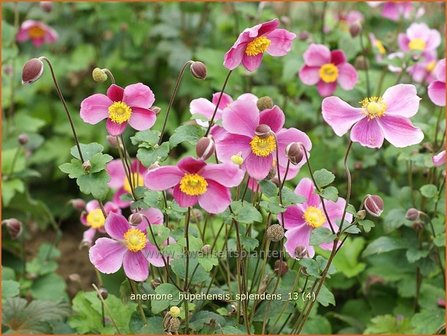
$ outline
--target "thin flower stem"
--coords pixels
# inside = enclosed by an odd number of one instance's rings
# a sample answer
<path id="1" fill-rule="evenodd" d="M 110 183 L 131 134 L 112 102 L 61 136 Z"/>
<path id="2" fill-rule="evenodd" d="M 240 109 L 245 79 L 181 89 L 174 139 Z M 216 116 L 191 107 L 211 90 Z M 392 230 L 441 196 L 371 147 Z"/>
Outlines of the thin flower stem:
<path id="1" fill-rule="evenodd" d="M 369 75 L 369 67 L 366 61 L 365 64 L 365 69 L 366 83 L 367 95 L 368 97 L 371 96 L 370 80 Z M 363 31 L 359 36 L 360 42 L 360 46 L 362 50 L 363 57 L 366 59 L 367 55 L 367 51 L 364 44 L 363 37 Z"/>
<path id="2" fill-rule="evenodd" d="M 127 278 L 129 282 L 132 293 L 134 294 L 137 299 L 138 308 L 142 319 L 144 323 L 144 325 L 147 325 L 147 320 L 144 311 L 141 301 L 138 297 L 137 294 L 137 292 L 134 281 L 129 278 Z"/>
<path id="3" fill-rule="evenodd" d="M 104 71 L 107 75 L 111 81 L 112 84 L 116 84 L 116 82 L 115 78 L 110 70 L 106 68 L 102 69 L 102 71 Z"/>
<path id="4" fill-rule="evenodd" d="M 325 29 L 325 19 L 328 2 L 326 1 L 324 1 L 323 5 L 323 9 L 321 15 L 321 27 L 320 31 L 322 44 L 326 43 L 325 42 L 325 36 L 326 38 Z"/>
<path id="5" fill-rule="evenodd" d="M 17 159 L 22 149 L 22 146 L 18 146 L 14 154 L 12 161 L 10 170 L 9 175 L 11 175 L 13 174 Z"/>
<path id="6" fill-rule="evenodd" d="M 438 147 L 438 135 L 440 127 L 440 123 L 441 119 L 444 114 L 444 107 L 440 107 L 439 110 L 437 118 L 435 131 L 434 140 L 434 149 L 436 152 L 439 148 Z"/>
<path id="7" fill-rule="evenodd" d="M 117 325 L 116 321 L 114 319 L 108 306 L 105 301 L 102 297 L 100 292 L 98 288 L 95 284 L 92 284 L 93 287 L 97 293 L 98 296 L 104 306 L 104 307 L 107 312 L 112 323 L 118 334 L 121 334 L 120 330 Z"/>
<path id="8" fill-rule="evenodd" d="M 169 116 L 174 100 L 176 96 L 182 79 L 186 68 L 193 62 L 190 60 L 183 65 L 177 78 L 175 86 L 170 98 L 169 104 L 166 113 L 159 139 L 158 146 L 162 143 L 164 134 Z"/>
<path id="9" fill-rule="evenodd" d="M 185 230 L 184 235 L 186 243 L 186 256 L 185 277 L 185 281 L 183 291 L 188 291 L 189 264 L 189 252 L 190 254 L 189 245 L 189 228 L 191 211 L 191 207 L 188 207 L 188 209 L 185 221 Z M 188 300 L 185 300 L 184 304 L 185 306 L 185 330 L 186 334 L 189 334 L 189 317 Z"/>
<path id="10" fill-rule="evenodd" d="M 347 212 L 347 208 L 349 204 L 351 196 L 352 188 L 352 179 L 351 175 L 347 161 L 353 143 L 350 139 L 344 158 L 344 166 L 346 174 L 347 182 L 347 192 L 345 200 L 345 205 L 340 224 L 339 228 L 339 232 L 338 237 L 342 230 L 344 224 L 344 220 Z"/>

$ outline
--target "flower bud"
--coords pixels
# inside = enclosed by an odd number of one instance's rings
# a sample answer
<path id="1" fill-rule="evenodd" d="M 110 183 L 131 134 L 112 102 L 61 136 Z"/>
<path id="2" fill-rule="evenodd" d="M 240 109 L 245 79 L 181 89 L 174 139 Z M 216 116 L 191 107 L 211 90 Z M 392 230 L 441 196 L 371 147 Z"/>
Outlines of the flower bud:
<path id="1" fill-rule="evenodd" d="M 41 76 L 43 74 L 44 66 L 43 62 L 40 59 L 36 58 L 32 58 L 25 63 L 22 70 L 22 84 L 30 84 L 38 80 Z"/>
<path id="2" fill-rule="evenodd" d="M 375 217 L 380 217 L 381 213 L 383 212 L 384 207 L 384 203 L 381 197 L 377 195 L 370 195 L 368 194 L 364 200 L 364 207 L 367 212 L 371 215 Z"/>
<path id="3" fill-rule="evenodd" d="M 295 249 L 295 257 L 296 259 L 300 259 L 304 258 L 309 255 L 308 254 L 307 248 L 304 246 L 297 246 Z"/>
<path id="4" fill-rule="evenodd" d="M 288 266 L 286 262 L 281 260 L 276 260 L 274 266 L 274 270 L 277 275 L 282 276 L 286 274 L 288 270 Z"/>
<path id="5" fill-rule="evenodd" d="M 360 220 L 361 220 L 365 219 L 366 215 L 366 211 L 364 210 L 360 210 L 356 213 L 356 217 Z"/>
<path id="6" fill-rule="evenodd" d="M 193 61 L 190 67 L 190 70 L 192 74 L 195 78 L 203 80 L 206 79 L 207 73 L 207 69 L 205 64 L 199 61 Z"/>
<path id="7" fill-rule="evenodd" d="M 255 135 L 259 137 L 260 138 L 265 138 L 271 135 L 272 131 L 270 127 L 268 125 L 264 124 L 261 124 L 257 126 L 255 130 Z"/>
<path id="8" fill-rule="evenodd" d="M 110 146 L 114 148 L 118 148 L 119 147 L 119 143 L 116 137 L 116 136 L 107 135 L 107 140 Z"/>
<path id="9" fill-rule="evenodd" d="M 129 216 L 129 222 L 130 224 L 135 226 L 141 223 L 143 219 L 143 216 L 139 213 L 134 213 Z"/>
<path id="10" fill-rule="evenodd" d="M 160 107 L 156 106 L 152 106 L 150 109 L 157 115 L 160 113 L 161 109 Z"/>
<path id="11" fill-rule="evenodd" d="M 356 37 L 361 33 L 362 29 L 362 27 L 360 23 L 358 22 L 354 22 L 354 23 L 350 25 L 349 30 L 351 37 L 355 38 Z"/>
<path id="12" fill-rule="evenodd" d="M 84 200 L 82 199 L 76 198 L 78 199 L 73 199 L 69 201 L 69 202 L 75 210 L 83 211 L 85 208 L 86 204 Z"/>
<path id="13" fill-rule="evenodd" d="M 201 249 L 201 252 L 205 255 L 209 255 L 212 251 L 212 249 L 210 245 L 209 244 L 205 244 Z"/>
<path id="14" fill-rule="evenodd" d="M 82 165 L 83 168 L 86 173 L 89 173 L 91 169 L 92 168 L 91 163 L 88 159 L 87 161 L 85 161 Z"/>
<path id="15" fill-rule="evenodd" d="M 40 1 L 39 6 L 40 4 L 40 8 L 44 11 L 48 13 L 52 11 L 52 9 L 53 5 L 51 1 Z"/>
<path id="16" fill-rule="evenodd" d="M 445 299 L 439 298 L 438 300 L 437 298 L 437 303 L 438 307 L 443 308 L 447 307 L 446 306 L 446 302 Z"/>
<path id="17" fill-rule="evenodd" d="M 28 143 L 29 139 L 28 135 L 24 133 L 23 133 L 19 135 L 17 140 L 20 145 L 26 145 Z"/>
<path id="18" fill-rule="evenodd" d="M 272 98 L 269 97 L 269 96 L 265 96 L 260 98 L 257 100 L 257 106 L 260 111 L 267 110 L 265 109 L 270 109 L 273 107 L 273 103 Z"/>
<path id="19" fill-rule="evenodd" d="M 79 274 L 77 273 L 73 273 L 68 276 L 68 278 L 69 280 L 76 283 L 80 283 L 81 282 L 81 278 Z"/>
<path id="20" fill-rule="evenodd" d="M 419 220 L 415 220 L 417 221 L 414 221 L 412 226 L 415 231 L 418 232 L 423 230 L 424 226 L 423 222 Z"/>
<path id="21" fill-rule="evenodd" d="M 308 40 L 310 36 L 309 32 L 305 31 L 303 31 L 298 34 L 298 39 L 301 41 L 306 41 Z"/>
<path id="22" fill-rule="evenodd" d="M 242 156 L 240 155 L 242 154 L 236 154 L 231 156 L 231 161 L 235 164 L 239 166 L 241 166 L 243 164 L 244 160 Z"/>
<path id="23" fill-rule="evenodd" d="M 175 318 L 180 316 L 180 312 L 181 312 L 180 308 L 176 306 L 172 306 L 169 311 L 170 315 Z"/>
<path id="24" fill-rule="evenodd" d="M 158 278 L 151 280 L 151 285 L 153 289 L 154 287 L 154 289 L 158 287 L 162 283 L 160 279 Z"/>
<path id="25" fill-rule="evenodd" d="M 215 144 L 212 138 L 210 137 L 203 137 L 197 142 L 196 147 L 196 151 L 197 157 L 203 160 L 206 160 L 212 156 L 215 152 Z"/>
<path id="26" fill-rule="evenodd" d="M 269 226 L 267 230 L 267 238 L 274 242 L 277 242 L 281 240 L 284 236 L 284 228 L 279 224 L 274 224 L 270 226 Z"/>
<path id="27" fill-rule="evenodd" d="M 359 170 L 361 170 L 363 167 L 363 163 L 360 161 L 356 161 L 354 164 L 354 169 Z"/>
<path id="28" fill-rule="evenodd" d="M 354 64 L 355 68 L 359 70 L 363 70 L 367 69 L 368 65 L 368 61 L 364 56 L 360 55 L 355 59 L 355 63 Z"/>
<path id="29" fill-rule="evenodd" d="M 92 77 L 95 82 L 101 83 L 106 81 L 108 77 L 106 73 L 106 72 L 101 69 L 97 67 L 93 69 L 92 73 Z"/>
<path id="30" fill-rule="evenodd" d="M 304 156 L 303 149 L 301 144 L 297 142 L 293 142 L 289 144 L 288 144 L 285 150 L 286 155 L 289 160 L 293 165 L 298 165 L 296 164 L 300 163 Z"/>
<path id="31" fill-rule="evenodd" d="M 406 219 L 411 221 L 415 221 L 419 219 L 420 217 L 420 211 L 414 208 L 411 208 L 407 210 L 406 215 Z"/>
<path id="32" fill-rule="evenodd" d="M 167 333 L 170 334 L 178 334 L 178 333 L 181 323 L 180 319 L 172 317 L 167 319 L 164 322 L 164 327 Z"/>
<path id="33" fill-rule="evenodd" d="M 21 222 L 15 218 L 12 218 L 2 221 L 2 224 L 6 225 L 6 227 L 12 239 L 15 240 L 19 238 L 22 235 L 23 231 L 23 226 L 22 222 Z"/>
<path id="34" fill-rule="evenodd" d="M 103 288 L 100 288 L 99 291 L 98 296 L 99 298 L 99 294 L 103 300 L 106 300 L 108 297 L 108 293 L 107 289 Z"/>

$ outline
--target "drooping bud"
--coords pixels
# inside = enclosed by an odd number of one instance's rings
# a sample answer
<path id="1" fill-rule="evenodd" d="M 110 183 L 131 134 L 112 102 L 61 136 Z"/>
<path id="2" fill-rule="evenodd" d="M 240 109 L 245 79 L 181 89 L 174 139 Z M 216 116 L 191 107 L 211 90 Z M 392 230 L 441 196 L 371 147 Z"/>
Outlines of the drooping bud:
<path id="1" fill-rule="evenodd" d="M 116 148 L 120 147 L 119 146 L 119 143 L 116 137 L 117 136 L 107 135 L 107 140 L 111 147 Z"/>
<path id="2" fill-rule="evenodd" d="M 201 249 L 201 252 L 205 255 L 209 255 L 212 251 L 212 249 L 210 245 L 209 244 L 205 244 Z"/>
<path id="3" fill-rule="evenodd" d="M 257 126 L 255 130 L 255 135 L 259 137 L 260 138 L 265 138 L 271 135 L 272 131 L 270 127 L 271 126 L 269 126 L 265 124 L 261 124 Z"/>
<path id="4" fill-rule="evenodd" d="M 212 156 L 215 152 L 215 144 L 212 138 L 210 137 L 203 137 L 197 142 L 196 147 L 196 151 L 197 157 L 203 160 L 206 160 Z"/>
<path id="5" fill-rule="evenodd" d="M 97 67 L 93 69 L 92 73 L 92 77 L 95 82 L 101 83 L 106 81 L 108 77 L 105 71 Z"/>
<path id="6" fill-rule="evenodd" d="M 83 211 L 85 208 L 86 204 L 84 200 L 79 198 L 77 199 L 73 199 L 69 201 L 69 202 L 75 210 Z"/>
<path id="7" fill-rule="evenodd" d="M 368 194 L 364 200 L 364 207 L 367 212 L 371 215 L 375 217 L 380 217 L 380 216 L 384 209 L 384 203 L 381 197 L 377 195 L 370 195 Z"/>
<path id="8" fill-rule="evenodd" d="M 244 160 L 242 156 L 240 155 L 242 154 L 236 154 L 231 156 L 231 161 L 235 164 L 239 166 L 241 166 L 243 164 Z"/>
<path id="9" fill-rule="evenodd" d="M 141 223 L 143 219 L 143 216 L 139 213 L 134 213 L 129 216 L 129 222 L 130 224 L 135 226 Z"/>
<path id="10" fill-rule="evenodd" d="M 298 39 L 301 41 L 306 41 L 308 40 L 310 36 L 309 32 L 305 31 L 303 31 L 298 34 Z"/>
<path id="11" fill-rule="evenodd" d="M 414 208 L 411 208 L 407 210 L 406 215 L 406 219 L 410 220 L 411 221 L 415 221 L 419 219 L 420 217 L 421 212 L 418 210 Z"/>
<path id="12" fill-rule="evenodd" d="M 23 133 L 19 135 L 17 140 L 20 145 L 26 145 L 28 143 L 29 139 L 28 135 L 24 133 Z"/>
<path id="13" fill-rule="evenodd" d="M 285 150 L 285 153 L 290 162 L 294 165 L 296 165 L 301 162 L 304 156 L 303 149 L 301 144 L 297 142 L 293 142 L 289 144 L 288 144 Z"/>
<path id="14" fill-rule="evenodd" d="M 266 110 L 267 109 L 271 109 L 273 106 L 273 102 L 272 98 L 268 96 L 266 96 L 259 98 L 257 101 L 257 106 L 260 111 Z"/>
<path id="15" fill-rule="evenodd" d="M 300 259 L 305 258 L 308 254 L 307 248 L 304 246 L 297 246 L 295 249 L 295 258 Z"/>
<path id="16" fill-rule="evenodd" d="M 415 231 L 417 232 L 422 231 L 424 227 L 424 223 L 422 221 L 418 220 L 414 221 L 412 226 Z"/>
<path id="17" fill-rule="evenodd" d="M 276 260 L 274 266 L 274 270 L 277 275 L 282 276 L 287 273 L 288 269 L 288 267 L 287 262 L 280 260 Z"/>
<path id="18" fill-rule="evenodd" d="M 44 68 L 44 63 L 38 58 L 32 58 L 25 63 L 22 70 L 22 84 L 30 84 L 36 81 L 42 76 Z"/>
<path id="19" fill-rule="evenodd" d="M 192 74 L 195 78 L 203 80 L 206 79 L 207 75 L 207 68 L 205 64 L 199 61 L 193 61 L 190 67 L 190 70 Z"/>
<path id="20" fill-rule="evenodd" d="M 356 37 L 361 33 L 362 29 L 362 25 L 358 22 L 354 22 L 354 23 L 350 25 L 349 30 L 351 37 L 355 38 Z"/>
<path id="21" fill-rule="evenodd" d="M 3 221 L 2 222 L 6 227 L 12 239 L 15 240 L 19 238 L 22 235 L 23 231 L 23 224 L 18 219 L 14 218 L 10 218 Z"/>
<path id="22" fill-rule="evenodd" d="M 108 297 L 108 293 L 107 289 L 106 289 L 102 287 L 102 288 L 99 289 L 99 294 L 97 295 L 100 295 L 103 300 L 106 300 Z"/>
<path id="23" fill-rule="evenodd" d="M 360 210 L 356 213 L 356 217 L 360 220 L 361 220 L 365 219 L 366 215 L 366 211 L 364 210 Z"/>
<path id="24" fill-rule="evenodd" d="M 91 163 L 88 159 L 87 161 L 85 161 L 82 165 L 83 168 L 86 173 L 89 173 L 91 169 L 92 168 Z"/>
<path id="25" fill-rule="evenodd" d="M 160 113 L 161 109 L 160 107 L 156 106 L 152 106 L 150 109 L 157 115 Z"/>
<path id="26" fill-rule="evenodd" d="M 175 318 L 180 316 L 180 312 L 181 312 L 180 308 L 176 306 L 172 306 L 169 311 L 170 315 Z"/>
<path id="27" fill-rule="evenodd" d="M 270 226 L 269 226 L 267 230 L 267 238 L 274 242 L 277 242 L 281 240 L 284 236 L 284 228 L 279 224 L 274 224 Z"/>
<path id="28" fill-rule="evenodd" d="M 40 1 L 39 6 L 40 4 L 40 8 L 44 11 L 48 13 L 52 11 L 52 9 L 53 5 L 51 1 Z"/>
<path id="29" fill-rule="evenodd" d="M 355 68 L 359 70 L 364 70 L 368 68 L 368 61 L 362 54 L 355 59 Z"/>

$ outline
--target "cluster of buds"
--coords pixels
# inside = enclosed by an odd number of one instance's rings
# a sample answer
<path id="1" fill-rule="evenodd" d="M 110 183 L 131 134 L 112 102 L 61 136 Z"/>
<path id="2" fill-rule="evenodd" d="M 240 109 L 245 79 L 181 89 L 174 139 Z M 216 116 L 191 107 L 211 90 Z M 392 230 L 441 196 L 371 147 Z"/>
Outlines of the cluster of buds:
<path id="1" fill-rule="evenodd" d="M 406 219 L 413 222 L 412 226 L 415 231 L 419 231 L 423 230 L 424 226 L 424 224 L 422 220 L 421 219 L 421 215 L 424 214 L 423 212 L 419 210 L 414 208 L 411 208 L 407 210 L 406 215 Z"/>

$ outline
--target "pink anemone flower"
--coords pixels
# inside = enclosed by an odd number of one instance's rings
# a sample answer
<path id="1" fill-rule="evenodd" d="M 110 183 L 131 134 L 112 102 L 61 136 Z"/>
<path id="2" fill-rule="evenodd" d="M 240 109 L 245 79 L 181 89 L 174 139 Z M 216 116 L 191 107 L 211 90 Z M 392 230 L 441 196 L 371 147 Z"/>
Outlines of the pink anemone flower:
<path id="1" fill-rule="evenodd" d="M 351 11 L 345 11 L 337 12 L 336 17 L 337 15 L 339 25 L 340 25 L 341 30 L 348 32 L 351 25 L 356 24 L 360 24 L 364 21 L 364 17 L 362 13 L 358 11 L 354 10 L 349 10 Z"/>
<path id="2" fill-rule="evenodd" d="M 427 53 L 423 58 L 413 65 L 408 68 L 408 72 L 412 77 L 413 81 L 420 83 L 424 82 L 429 84 L 436 79 L 435 75 L 435 71 L 437 64 L 437 60 L 436 53 Z"/>
<path id="3" fill-rule="evenodd" d="M 48 44 L 56 42 L 58 38 L 58 34 L 55 30 L 44 23 L 39 21 L 31 20 L 25 20 L 22 24 L 16 36 L 16 40 L 19 42 L 23 42 L 31 40 L 35 47 L 39 47 L 44 44 Z"/>
<path id="4" fill-rule="evenodd" d="M 287 240 L 284 246 L 289 255 L 293 258 L 298 259 L 307 257 L 312 258 L 315 253 L 314 247 L 310 245 L 310 239 L 312 231 L 316 228 L 323 227 L 330 229 L 330 226 L 328 222 L 320 199 L 316 192 L 313 182 L 308 178 L 303 178 L 296 187 L 295 194 L 305 198 L 305 203 L 293 205 L 288 207 L 283 216 L 278 216 L 279 222 L 283 225 L 286 230 L 285 236 Z M 346 203 L 343 198 L 339 198 L 336 202 L 325 200 L 325 207 L 332 226 L 337 233 Z M 333 243 L 324 243 L 319 246 L 327 251 L 333 249 Z M 344 220 L 350 223 L 352 220 L 352 214 L 346 213 Z"/>
<path id="5" fill-rule="evenodd" d="M 106 166 L 106 170 L 111 178 L 108 184 L 110 188 L 115 189 L 116 191 L 113 197 L 113 202 L 122 208 L 124 208 L 130 205 L 130 202 L 121 200 L 121 196 L 124 194 L 130 194 L 132 190 L 132 186 L 135 190 L 135 188 L 144 186 L 144 176 L 147 170 L 138 160 L 133 160 L 130 167 L 131 173 L 130 177 L 131 181 L 127 178 L 125 170 L 121 159 L 117 159 L 109 162 Z"/>
<path id="6" fill-rule="evenodd" d="M 288 160 L 286 156 L 285 150 L 288 145 L 293 142 L 297 142 L 302 143 L 308 152 L 311 150 L 312 145 L 308 136 L 303 132 L 294 128 L 287 129 L 283 128 L 285 117 L 283 111 L 277 106 L 259 112 L 258 108 L 255 102 L 250 100 L 239 100 L 231 105 L 223 116 L 223 127 L 228 134 L 223 137 L 221 141 L 216 142 L 216 150 L 219 160 L 229 163 L 234 155 L 239 155 L 243 158 L 242 168 L 246 170 L 249 176 L 257 180 L 261 180 L 265 178 L 276 164 L 279 164 L 283 177 L 286 165 Z M 300 168 L 305 162 L 305 157 L 301 162 L 296 165 L 290 165 L 288 176 L 291 178 L 295 176 Z M 271 131 L 267 134 L 257 134 L 257 128 L 269 128 Z M 276 151 L 278 147 L 279 162 L 276 162 Z"/>
<path id="7" fill-rule="evenodd" d="M 338 83 L 344 90 L 352 90 L 357 82 L 358 78 L 357 72 L 353 66 L 347 62 L 344 52 L 340 50 L 336 50 L 330 51 L 326 46 L 319 44 L 311 44 L 303 55 L 305 64 L 299 71 L 299 76 L 302 82 L 307 85 L 317 85 L 318 92 L 324 97 L 331 95 L 336 89 Z"/>
<path id="8" fill-rule="evenodd" d="M 350 135 L 352 142 L 357 142 L 364 146 L 372 148 L 380 148 L 386 138 L 393 146 L 401 148 L 419 143 L 423 140 L 424 136 L 422 132 L 419 128 L 414 127 L 410 120 L 418 111 L 420 99 L 417 95 L 416 86 L 408 84 L 399 84 L 387 89 L 384 93 L 382 97 L 372 97 L 362 100 L 360 109 L 353 107 L 339 98 L 334 96 L 325 98 L 322 103 L 322 112 L 324 120 L 329 124 L 338 136 L 342 136 L 351 129 Z"/>
<path id="9" fill-rule="evenodd" d="M 406 52 L 410 51 L 423 53 L 424 54 L 435 51 L 441 42 L 441 36 L 439 32 L 435 29 L 431 29 L 424 23 L 413 23 L 406 31 L 406 33 L 399 34 L 398 39 L 399 46 L 402 51 Z"/>
<path id="10" fill-rule="evenodd" d="M 149 129 L 155 123 L 156 117 L 155 112 L 150 109 L 155 100 L 154 95 L 149 87 L 141 83 L 127 85 L 124 89 L 118 85 L 112 84 L 107 91 L 107 95 L 101 94 L 95 94 L 88 97 L 81 102 L 80 116 L 84 122 L 91 124 L 96 124 L 104 119 L 107 119 L 106 126 L 110 135 L 117 136 L 123 133 L 128 123 L 129 125 L 139 131 Z"/>
<path id="11" fill-rule="evenodd" d="M 123 266 L 126 276 L 135 281 L 143 281 L 147 279 L 149 274 L 149 263 L 156 267 L 162 267 L 165 265 L 163 259 L 156 246 L 148 240 L 146 231 L 148 224 L 145 219 L 137 226 L 132 226 L 121 214 L 110 213 L 107 217 L 105 224 L 105 230 L 111 238 L 98 238 L 89 251 L 89 258 L 93 265 L 101 272 L 107 274 L 115 273 Z"/>
<path id="12" fill-rule="evenodd" d="M 434 71 L 436 79 L 429 85 L 428 89 L 428 93 L 429 97 L 433 103 L 439 106 L 446 106 L 446 73 L 445 58 L 440 60 L 437 65 Z"/>
<path id="13" fill-rule="evenodd" d="M 382 40 L 376 38 L 376 36 L 372 33 L 370 33 L 369 36 L 370 41 L 373 48 L 373 50 L 376 56 L 375 58 L 377 62 L 383 61 L 382 60 L 385 55 L 386 55 L 387 51 L 382 41 Z"/>
<path id="14" fill-rule="evenodd" d="M 145 185 L 150 189 L 158 191 L 167 190 L 174 187 L 173 196 L 177 203 L 182 207 L 191 207 L 198 203 L 203 209 L 212 214 L 221 213 L 228 207 L 231 202 L 231 197 L 230 188 L 237 186 L 240 184 L 244 176 L 244 172 L 235 165 L 230 163 L 218 164 L 208 164 L 201 160 L 195 159 L 191 157 L 186 157 L 179 162 L 177 166 L 165 166 L 149 170 L 144 179 Z"/>
<path id="15" fill-rule="evenodd" d="M 433 165 L 436 167 L 439 167 L 445 165 L 446 161 L 446 150 L 443 150 L 432 158 Z"/>
<path id="16" fill-rule="evenodd" d="M 411 13 L 414 9 L 413 4 L 408 1 L 396 2 L 388 1 L 384 2 L 380 1 L 368 1 L 368 5 L 372 7 L 382 7 L 381 15 L 384 17 L 389 19 L 393 21 L 399 21 L 401 17 L 407 19 L 410 17 Z"/>
<path id="17" fill-rule="evenodd" d="M 106 231 L 104 230 L 105 218 L 103 212 L 97 200 L 94 200 L 87 202 L 85 211 L 82 212 L 80 219 L 81 223 L 90 228 L 84 232 L 83 237 L 82 243 L 85 243 L 91 245 L 95 236 L 96 232 L 104 233 Z M 116 213 L 121 214 L 121 210 L 114 202 L 108 202 L 104 204 L 104 211 L 106 216 L 111 213 Z"/>
<path id="18" fill-rule="evenodd" d="M 278 29 L 279 23 L 279 19 L 274 19 L 269 21 L 244 30 L 231 48 L 226 54 L 224 60 L 224 65 L 228 70 L 233 70 L 241 64 L 249 71 L 255 71 L 260 65 L 265 52 L 272 56 L 285 56 L 291 49 L 292 41 L 296 38 L 296 34 L 290 32 L 284 29 Z"/>

